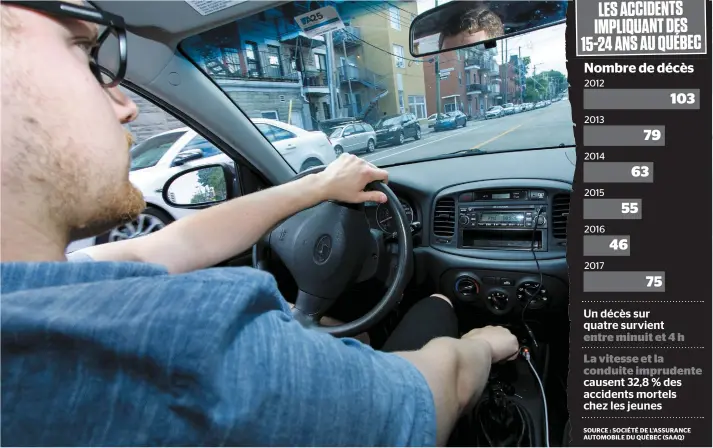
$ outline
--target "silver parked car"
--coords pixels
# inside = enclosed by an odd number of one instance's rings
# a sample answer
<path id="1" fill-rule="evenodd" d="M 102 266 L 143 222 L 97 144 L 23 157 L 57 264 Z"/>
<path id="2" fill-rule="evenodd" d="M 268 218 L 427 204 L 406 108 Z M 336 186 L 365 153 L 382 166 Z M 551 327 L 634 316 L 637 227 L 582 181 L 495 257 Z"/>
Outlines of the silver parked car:
<path id="1" fill-rule="evenodd" d="M 355 122 L 342 125 L 335 128 L 329 137 L 337 157 L 344 152 L 350 153 L 365 152 L 369 153 L 374 152 L 376 145 L 376 134 L 372 126 L 367 123 L 361 122 Z"/>

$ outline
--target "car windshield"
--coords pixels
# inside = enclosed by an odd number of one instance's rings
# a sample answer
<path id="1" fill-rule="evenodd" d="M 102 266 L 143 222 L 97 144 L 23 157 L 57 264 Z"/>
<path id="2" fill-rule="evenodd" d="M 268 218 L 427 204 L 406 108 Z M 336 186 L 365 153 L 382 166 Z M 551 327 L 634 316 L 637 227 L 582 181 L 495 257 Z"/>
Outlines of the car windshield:
<path id="1" fill-rule="evenodd" d="M 217 84 L 245 115 L 251 118 L 269 117 L 309 131 L 321 131 L 330 137 L 339 122 L 324 126 L 332 120 L 352 118 L 371 124 L 375 129 L 401 126 L 403 136 L 380 137 L 376 151 L 358 154 L 378 166 L 397 164 L 476 149 L 475 153 L 575 145 L 570 108 L 567 98 L 536 109 L 513 106 L 553 99 L 568 90 L 565 49 L 565 23 L 500 40 L 493 49 L 479 45 L 420 58 L 412 57 L 409 50 L 409 26 L 417 15 L 433 7 L 434 3 L 423 1 L 357 2 L 289 2 L 184 39 L 180 45 L 181 52 Z M 340 19 L 324 33 L 302 27 L 295 18 L 318 7 L 334 6 Z M 432 119 L 451 112 L 459 112 L 466 116 L 466 124 L 454 130 L 440 131 L 434 128 Z M 486 119 L 486 111 L 508 105 L 505 113 Z M 416 118 L 402 124 L 400 118 L 406 114 Z M 416 42 L 419 47 L 434 44 L 425 40 Z M 297 163 L 284 158 L 298 171 Z"/>
<path id="2" fill-rule="evenodd" d="M 502 109 L 502 107 L 500 106 L 494 106 L 490 108 L 489 111 L 493 111 Z"/>
<path id="3" fill-rule="evenodd" d="M 401 118 L 400 116 L 397 116 L 393 117 L 389 117 L 383 118 L 377 122 L 375 126 L 373 127 L 377 128 L 388 127 L 398 125 L 401 123 Z"/>
<path id="4" fill-rule="evenodd" d="M 153 137 L 146 140 L 132 148 L 130 152 L 131 158 L 131 165 L 130 170 L 134 171 L 151 167 L 156 165 L 160 160 L 179 138 L 184 135 L 183 131 L 179 132 L 171 132 Z"/>

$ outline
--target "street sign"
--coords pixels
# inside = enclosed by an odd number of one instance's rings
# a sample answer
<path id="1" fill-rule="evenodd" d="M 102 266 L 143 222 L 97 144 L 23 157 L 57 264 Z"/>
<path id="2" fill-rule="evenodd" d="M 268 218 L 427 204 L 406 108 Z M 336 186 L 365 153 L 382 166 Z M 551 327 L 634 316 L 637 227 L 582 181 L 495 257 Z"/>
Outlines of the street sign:
<path id="1" fill-rule="evenodd" d="M 454 67 L 450 67 L 452 68 L 441 69 L 439 73 L 442 75 L 445 74 L 449 73 L 454 70 Z"/>

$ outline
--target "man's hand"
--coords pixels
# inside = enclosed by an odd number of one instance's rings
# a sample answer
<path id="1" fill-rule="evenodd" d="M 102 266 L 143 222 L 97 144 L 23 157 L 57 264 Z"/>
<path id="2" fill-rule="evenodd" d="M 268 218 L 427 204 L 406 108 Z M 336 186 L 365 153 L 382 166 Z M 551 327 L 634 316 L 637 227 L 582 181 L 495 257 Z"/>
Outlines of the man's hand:
<path id="1" fill-rule="evenodd" d="M 498 326 L 488 326 L 475 329 L 462 336 L 461 340 L 478 340 L 486 342 L 490 348 L 492 363 L 496 363 L 505 360 L 511 360 L 517 357 L 519 350 L 519 345 L 516 337 L 506 328 Z"/>
<path id="2" fill-rule="evenodd" d="M 374 181 L 381 181 L 386 182 L 388 178 L 388 172 L 375 166 L 367 161 L 350 154 L 344 153 L 321 172 L 314 175 L 319 177 L 323 196 L 325 200 L 333 200 L 348 203 L 359 203 L 371 201 L 382 203 L 387 201 L 386 195 L 381 192 L 373 191 L 364 191 L 365 186 Z"/>

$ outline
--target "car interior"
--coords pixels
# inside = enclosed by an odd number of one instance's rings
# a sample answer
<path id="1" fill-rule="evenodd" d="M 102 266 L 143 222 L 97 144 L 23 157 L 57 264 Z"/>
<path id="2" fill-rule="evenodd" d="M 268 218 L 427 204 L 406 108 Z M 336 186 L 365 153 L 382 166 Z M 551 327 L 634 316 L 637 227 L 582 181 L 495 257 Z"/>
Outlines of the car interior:
<path id="1" fill-rule="evenodd" d="M 568 442 L 567 381 L 569 348 L 567 226 L 576 155 L 572 146 L 493 152 L 462 152 L 391 165 L 380 165 L 389 172 L 389 183 L 369 185 L 387 194 L 388 203 L 355 205 L 327 202 L 294 215 L 275 227 L 250 251 L 225 261 L 221 266 L 252 266 L 273 273 L 286 300 L 296 304 L 295 317 L 308 327 L 340 337 L 350 337 L 366 331 L 375 350 L 380 347 L 408 309 L 420 299 L 436 292 L 449 296 L 456 310 L 461 334 L 484 325 L 504 325 L 512 331 L 532 358 L 533 369 L 524 358 L 492 367 L 489 383 L 474 410 L 461 418 L 449 441 L 449 446 L 566 446 Z M 182 40 L 289 2 L 279 1 L 245 1 L 201 15 L 187 1 L 157 2 L 100 1 L 97 7 L 125 18 L 128 32 L 127 71 L 123 86 L 164 109 L 214 144 L 235 162 L 229 166 L 220 165 L 227 187 L 225 201 L 323 170 L 323 166 L 297 173 L 223 90 L 181 51 Z M 326 314 L 346 323 L 335 327 L 320 327 L 318 318 Z M 171 204 L 166 194 L 181 172 L 167 182 L 163 198 Z M 204 208 L 212 204 L 172 204 L 190 208 Z M 337 231 L 344 233 L 338 244 L 332 241 Z M 315 10 L 323 2 L 306 2 Z"/>

